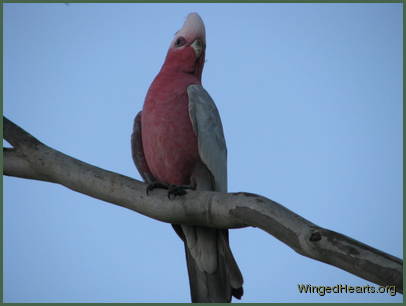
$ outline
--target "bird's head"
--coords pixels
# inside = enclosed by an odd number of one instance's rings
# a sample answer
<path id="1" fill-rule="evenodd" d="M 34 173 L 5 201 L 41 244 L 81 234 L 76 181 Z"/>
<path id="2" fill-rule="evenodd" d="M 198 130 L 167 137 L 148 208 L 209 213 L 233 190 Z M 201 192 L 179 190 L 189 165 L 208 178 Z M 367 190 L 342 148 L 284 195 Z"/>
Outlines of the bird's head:
<path id="1" fill-rule="evenodd" d="M 176 32 L 175 36 L 171 42 L 163 67 L 163 69 L 173 71 L 194 74 L 200 81 L 205 59 L 205 50 L 206 44 L 204 24 L 200 16 L 196 13 L 190 13 L 187 17 L 181 29 Z"/>

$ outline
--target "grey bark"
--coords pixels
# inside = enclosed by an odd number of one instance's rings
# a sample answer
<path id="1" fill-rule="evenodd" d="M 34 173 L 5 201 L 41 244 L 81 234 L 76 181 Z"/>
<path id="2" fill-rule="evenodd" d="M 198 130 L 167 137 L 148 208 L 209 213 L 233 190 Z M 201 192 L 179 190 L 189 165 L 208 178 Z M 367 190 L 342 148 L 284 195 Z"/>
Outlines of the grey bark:
<path id="1" fill-rule="evenodd" d="M 204 191 L 190 191 L 184 196 L 169 201 L 166 191 L 156 190 L 147 197 L 145 192 L 146 184 L 132 178 L 99 168 L 68 156 L 47 146 L 3 116 L 3 127 L 4 137 L 14 148 L 4 148 L 4 175 L 47 181 L 60 184 L 73 190 L 107 202 L 133 210 L 144 215 L 166 223 L 197 225 L 222 229 L 252 226 L 260 228 L 289 246 L 301 255 L 332 265 L 382 286 L 395 285 L 397 292 L 403 293 L 403 260 L 336 232 L 320 227 L 291 211 L 280 204 L 262 196 L 245 192 L 227 193 Z"/>

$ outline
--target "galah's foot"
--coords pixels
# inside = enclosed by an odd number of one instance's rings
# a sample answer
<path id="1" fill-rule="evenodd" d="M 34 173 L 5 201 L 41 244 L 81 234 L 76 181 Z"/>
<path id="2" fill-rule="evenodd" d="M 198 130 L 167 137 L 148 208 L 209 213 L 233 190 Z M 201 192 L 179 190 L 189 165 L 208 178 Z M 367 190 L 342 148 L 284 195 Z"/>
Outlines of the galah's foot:
<path id="1" fill-rule="evenodd" d="M 154 182 L 150 184 L 149 184 L 146 189 L 146 191 L 147 197 L 151 191 L 157 188 L 164 189 L 169 189 L 169 185 L 162 183 L 158 182 Z"/>
<path id="2" fill-rule="evenodd" d="M 175 198 L 177 196 L 182 196 L 186 194 L 186 189 L 192 189 L 192 187 L 188 185 L 169 185 L 168 192 L 168 198 L 171 199 Z"/>

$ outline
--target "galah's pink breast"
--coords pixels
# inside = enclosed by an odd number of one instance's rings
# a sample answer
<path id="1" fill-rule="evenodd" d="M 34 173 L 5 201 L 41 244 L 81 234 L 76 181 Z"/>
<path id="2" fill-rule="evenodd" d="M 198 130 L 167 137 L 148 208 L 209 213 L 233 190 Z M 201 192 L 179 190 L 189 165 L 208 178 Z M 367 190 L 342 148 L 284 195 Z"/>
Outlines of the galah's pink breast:
<path id="1" fill-rule="evenodd" d="M 141 122 L 142 126 L 142 141 L 146 160 L 150 170 L 155 178 L 162 183 L 181 185 L 186 184 L 190 184 L 190 177 L 194 166 L 199 159 L 197 142 L 197 138 L 193 130 L 188 111 L 188 105 L 187 86 L 191 84 L 199 83 L 194 77 L 182 74 L 176 75 L 169 75 L 160 73 L 152 84 L 147 94 L 143 109 Z"/>

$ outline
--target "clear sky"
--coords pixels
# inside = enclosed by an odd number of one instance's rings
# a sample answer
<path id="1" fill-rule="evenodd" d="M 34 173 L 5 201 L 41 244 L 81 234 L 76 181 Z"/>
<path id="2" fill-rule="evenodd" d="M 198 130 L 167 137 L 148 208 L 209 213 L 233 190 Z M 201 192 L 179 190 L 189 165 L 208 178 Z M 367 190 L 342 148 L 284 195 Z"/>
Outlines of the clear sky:
<path id="1" fill-rule="evenodd" d="M 139 179 L 130 151 L 130 137 L 134 115 L 141 109 L 147 89 L 160 68 L 173 34 L 180 28 L 188 12 L 197 11 L 206 23 L 207 45 L 203 84 L 215 101 L 222 117 L 229 154 L 229 190 L 258 193 L 277 201 L 316 224 L 347 235 L 398 257 L 403 257 L 402 160 L 403 156 L 402 53 L 402 3 L 391 4 L 4 4 L 4 114 L 46 144 L 71 156 L 100 167 Z M 4 181 L 4 301 L 10 302 L 190 302 L 187 273 L 182 243 L 170 226 L 117 206 L 97 200 L 55 184 L 7 177 Z M 231 231 L 231 246 L 245 279 L 243 302 L 339 302 L 401 302 L 403 295 L 373 294 L 332 294 L 321 297 L 316 294 L 299 294 L 297 284 L 365 286 L 368 282 L 337 268 L 302 256 L 260 229 L 246 228 Z"/>

